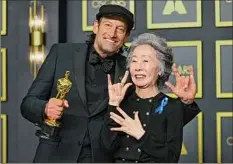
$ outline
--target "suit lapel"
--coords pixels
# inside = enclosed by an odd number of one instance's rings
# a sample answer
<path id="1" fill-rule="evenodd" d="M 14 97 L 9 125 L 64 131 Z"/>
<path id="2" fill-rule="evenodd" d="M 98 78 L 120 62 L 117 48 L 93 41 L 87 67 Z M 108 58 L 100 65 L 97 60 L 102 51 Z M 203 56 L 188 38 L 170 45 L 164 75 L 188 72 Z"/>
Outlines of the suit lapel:
<path id="1" fill-rule="evenodd" d="M 123 56 L 119 55 L 117 61 L 116 59 L 115 72 L 114 83 L 119 83 L 122 79 L 126 70 L 126 58 Z"/>
<path id="2" fill-rule="evenodd" d="M 117 59 L 115 65 L 116 63 L 115 68 L 115 74 L 113 83 L 119 83 L 123 77 L 125 72 L 125 64 L 126 58 L 123 56 L 119 55 L 118 57 L 117 55 Z M 106 109 L 107 105 L 108 107 L 108 102 L 109 98 L 107 96 L 102 102 L 102 103 L 97 106 L 96 109 L 97 110 L 94 110 L 91 114 L 91 116 L 93 116 L 101 112 Z"/>
<path id="3" fill-rule="evenodd" d="M 78 47 L 74 47 L 76 48 L 74 52 L 74 58 L 73 62 L 74 66 L 74 72 L 75 78 L 77 89 L 79 93 L 81 99 L 85 108 L 87 108 L 86 96 L 85 83 L 85 72 L 86 68 L 85 67 L 87 52 L 88 48 L 87 44 L 79 44 L 79 46 Z"/>

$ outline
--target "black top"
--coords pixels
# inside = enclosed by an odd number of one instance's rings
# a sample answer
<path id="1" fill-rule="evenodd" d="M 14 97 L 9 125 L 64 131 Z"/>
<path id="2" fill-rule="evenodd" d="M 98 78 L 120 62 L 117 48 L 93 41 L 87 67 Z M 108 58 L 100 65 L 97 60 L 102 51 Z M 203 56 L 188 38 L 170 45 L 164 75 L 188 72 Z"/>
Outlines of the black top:
<path id="1" fill-rule="evenodd" d="M 154 97 L 143 99 L 139 98 L 134 91 L 131 94 L 127 95 L 123 101 L 120 106 L 131 118 L 134 118 L 134 112 L 139 110 L 139 118 L 143 127 L 146 132 L 145 133 L 140 140 L 135 139 L 134 137 L 130 136 L 125 133 L 121 132 L 116 132 L 110 131 L 110 128 L 119 126 L 114 121 L 110 119 L 110 113 L 111 111 L 120 115 L 120 113 L 116 110 L 114 106 L 109 106 L 108 113 L 106 118 L 105 123 L 102 129 L 101 134 L 103 146 L 109 151 L 111 151 L 114 155 L 115 162 L 178 162 L 180 156 L 182 144 L 183 132 L 183 127 L 184 123 L 183 120 L 184 106 L 179 99 L 174 99 L 169 97 L 162 93 L 160 93 Z M 164 106 L 160 112 L 158 110 L 161 103 L 167 102 Z M 199 110 L 197 106 L 195 107 Z"/>

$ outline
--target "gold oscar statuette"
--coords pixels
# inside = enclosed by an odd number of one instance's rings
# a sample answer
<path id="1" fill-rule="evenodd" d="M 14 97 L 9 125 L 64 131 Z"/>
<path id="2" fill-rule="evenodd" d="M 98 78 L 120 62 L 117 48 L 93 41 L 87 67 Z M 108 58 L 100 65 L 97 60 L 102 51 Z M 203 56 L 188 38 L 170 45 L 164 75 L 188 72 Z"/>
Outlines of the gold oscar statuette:
<path id="1" fill-rule="evenodd" d="M 66 95 L 70 90 L 72 85 L 71 81 L 69 79 L 70 72 L 68 71 L 66 71 L 65 76 L 65 77 L 58 79 L 57 84 L 57 92 L 58 92 L 56 96 L 57 99 L 64 100 Z M 45 123 L 50 126 L 54 127 L 58 127 L 60 126 L 60 122 L 57 121 L 52 119 L 45 119 Z"/>

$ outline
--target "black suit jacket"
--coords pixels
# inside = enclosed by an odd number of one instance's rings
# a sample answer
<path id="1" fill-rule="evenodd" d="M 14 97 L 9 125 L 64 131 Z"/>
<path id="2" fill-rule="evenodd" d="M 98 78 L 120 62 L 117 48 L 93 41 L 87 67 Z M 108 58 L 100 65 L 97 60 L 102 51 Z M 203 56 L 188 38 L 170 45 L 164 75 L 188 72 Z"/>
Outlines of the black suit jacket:
<path id="1" fill-rule="evenodd" d="M 85 86 L 85 67 L 88 45 L 86 44 L 54 44 L 52 47 L 46 59 L 40 69 L 37 76 L 29 90 L 21 105 L 21 112 L 24 117 L 30 121 L 37 124 L 42 124 L 44 119 L 43 116 L 45 106 L 49 98 L 55 97 L 57 93 L 56 87 L 58 79 L 65 76 L 64 75 L 66 71 L 70 71 L 70 76 L 69 78 L 72 83 L 71 89 L 65 98 L 69 103 L 69 108 L 65 109 L 63 116 L 60 122 L 62 122 L 59 135 L 61 138 L 61 142 L 54 142 L 50 140 L 41 139 L 38 147 L 34 162 L 76 162 L 78 158 L 86 131 L 89 129 L 89 132 L 92 146 L 93 156 L 93 162 L 111 162 L 110 155 L 106 152 L 104 152 L 100 144 L 100 130 L 102 126 L 105 115 L 107 111 L 108 97 L 100 104 L 96 108 L 92 113 L 88 114 Z M 114 82 L 119 82 L 125 71 L 125 57 L 120 55 L 119 54 L 116 61 Z"/>
<path id="2" fill-rule="evenodd" d="M 116 132 L 109 130 L 114 127 L 120 127 L 117 123 L 110 118 L 110 112 L 114 112 L 120 116 L 123 117 L 116 109 L 117 108 L 113 106 L 109 106 L 108 113 L 101 131 L 101 140 L 106 150 L 112 152 L 114 158 L 117 163 L 124 163 L 122 162 L 132 163 L 136 162 L 143 163 L 175 163 L 179 161 L 182 143 L 183 136 L 184 116 L 184 106 L 179 99 L 174 99 L 169 97 L 162 93 L 160 93 L 148 101 L 150 99 L 138 99 L 134 90 L 133 92 L 126 95 L 120 106 L 125 112 L 129 117 L 134 118 L 134 112 L 139 110 L 139 118 L 142 126 L 146 133 L 138 140 L 131 136 L 123 132 Z M 166 97 L 168 102 L 163 109 L 164 109 L 162 113 L 155 112 L 156 108 L 161 105 L 161 101 Z"/>

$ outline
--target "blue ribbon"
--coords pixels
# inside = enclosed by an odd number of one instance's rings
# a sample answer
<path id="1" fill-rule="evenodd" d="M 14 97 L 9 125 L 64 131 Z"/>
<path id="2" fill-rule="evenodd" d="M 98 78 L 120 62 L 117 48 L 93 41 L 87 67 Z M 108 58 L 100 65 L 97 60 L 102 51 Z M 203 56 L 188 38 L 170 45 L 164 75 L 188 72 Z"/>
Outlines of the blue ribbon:
<path id="1" fill-rule="evenodd" d="M 164 108 L 168 103 L 168 99 L 166 96 L 161 102 L 160 106 L 155 109 L 154 113 L 157 114 L 155 113 L 161 114 L 163 112 Z"/>

